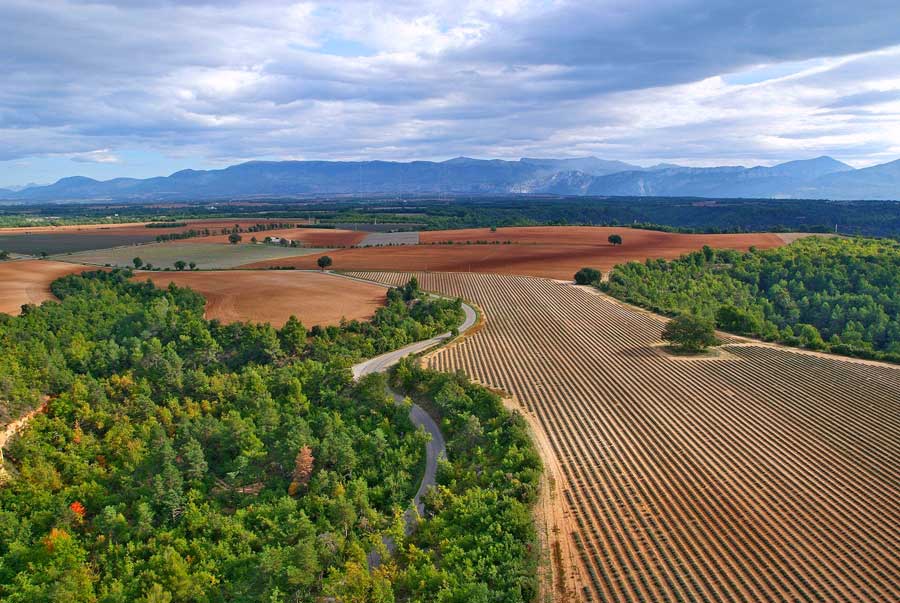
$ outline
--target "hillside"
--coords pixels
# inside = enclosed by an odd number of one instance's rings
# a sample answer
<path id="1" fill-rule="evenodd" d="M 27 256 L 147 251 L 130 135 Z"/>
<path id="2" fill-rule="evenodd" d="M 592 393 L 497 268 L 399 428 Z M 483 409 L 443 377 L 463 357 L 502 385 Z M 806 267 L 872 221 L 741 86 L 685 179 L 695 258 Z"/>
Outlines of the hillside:
<path id="1" fill-rule="evenodd" d="M 422 161 L 404 162 L 376 161 L 349 162 L 333 161 L 252 161 L 217 170 L 183 170 L 167 176 L 144 179 L 120 178 L 104 181 L 81 177 L 66 177 L 51 185 L 29 187 L 19 191 L 0 191 L 0 199 L 22 203 L 75 200 L 145 200 L 187 198 L 201 199 L 366 193 L 409 194 L 442 193 L 486 195 L 507 193 L 567 195 L 760 198 L 900 199 L 900 161 L 857 170 L 830 157 L 792 161 L 769 167 L 722 166 L 697 168 L 663 164 L 648 168 L 591 157 L 567 159 L 482 160 L 462 157 L 442 162 Z"/>

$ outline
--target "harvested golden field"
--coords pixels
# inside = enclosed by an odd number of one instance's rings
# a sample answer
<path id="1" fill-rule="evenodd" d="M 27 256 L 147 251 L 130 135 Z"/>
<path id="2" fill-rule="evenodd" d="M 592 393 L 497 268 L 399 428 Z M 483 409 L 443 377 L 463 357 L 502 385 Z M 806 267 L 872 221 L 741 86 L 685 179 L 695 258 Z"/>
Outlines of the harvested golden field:
<path id="1" fill-rule="evenodd" d="M 52 281 L 67 274 L 78 273 L 90 269 L 83 266 L 61 262 L 42 260 L 26 260 L 0 262 L 0 312 L 16 315 L 20 313 L 22 304 L 39 304 L 47 300 L 54 299 L 49 287 Z"/>
<path id="2" fill-rule="evenodd" d="M 308 327 L 315 325 L 337 325 L 342 318 L 364 320 L 372 317 L 376 309 L 385 303 L 385 288 L 322 273 L 293 271 L 197 271 L 193 272 L 136 272 L 135 280 L 151 280 L 159 287 L 166 287 L 170 283 L 195 290 L 207 299 L 206 317 L 228 323 L 237 321 L 268 322 L 277 327 L 282 326 L 291 315 L 295 315 Z"/>
<path id="3" fill-rule="evenodd" d="M 900 592 L 900 368 L 757 344 L 732 338 L 716 355 L 696 358 L 672 357 L 659 348 L 663 319 L 623 305 L 603 295 L 543 279 L 477 274 L 416 274 L 423 288 L 472 301 L 485 312 L 484 328 L 427 359 L 432 368 L 463 371 L 481 384 L 508 392 L 533 424 L 551 476 L 559 513 L 544 513 L 549 524 L 545 532 L 556 557 L 571 564 L 554 570 L 557 600 L 626 601 L 899 601 Z M 399 285 L 410 274 L 357 273 L 362 277 Z"/>
<path id="4" fill-rule="evenodd" d="M 571 279 L 580 268 L 587 266 L 597 268 L 606 273 L 616 264 L 650 258 L 674 259 L 687 252 L 697 250 L 706 244 L 712 247 L 745 250 L 752 246 L 762 249 L 784 245 L 785 241 L 779 235 L 763 233 L 752 234 L 690 235 L 624 228 L 584 227 L 524 227 L 520 228 L 500 228 L 495 234 L 486 229 L 422 232 L 419 237 L 423 244 L 392 247 L 370 247 L 338 250 L 328 254 L 334 259 L 333 268 L 339 270 L 412 270 L 449 272 L 476 272 L 538 276 L 560 279 Z M 304 268 L 315 268 L 315 257 L 271 260 L 249 264 L 251 268 L 288 265 Z M 613 233 L 620 234 L 625 242 L 615 247 L 606 238 Z M 454 244 L 438 244 L 452 240 Z M 489 244 L 474 244 L 485 240 Z"/>

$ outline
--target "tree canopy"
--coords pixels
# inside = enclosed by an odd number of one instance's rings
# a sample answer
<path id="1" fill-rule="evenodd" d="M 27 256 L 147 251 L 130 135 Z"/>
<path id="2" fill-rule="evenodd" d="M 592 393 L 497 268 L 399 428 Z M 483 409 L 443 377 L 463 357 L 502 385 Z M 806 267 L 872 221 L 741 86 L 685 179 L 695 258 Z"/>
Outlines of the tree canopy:
<path id="1" fill-rule="evenodd" d="M 384 393 L 384 376 L 372 375 L 355 384 L 348 369 L 354 361 L 449 330 L 462 320 L 461 302 L 424 296 L 414 284 L 388 292 L 388 302 L 370 322 L 306 329 L 294 318 L 281 329 L 245 323 L 226 325 L 203 319 L 204 298 L 189 290 L 130 281 L 128 270 L 62 277 L 51 286 L 61 301 L 30 307 L 19 317 L 0 316 L 0 369 L 4 417 L 16 416 L 47 398 L 47 406 L 8 447 L 9 482 L 0 489 L 0 599 L 14 603 L 42 601 L 318 601 L 329 595 L 345 601 L 451 601 L 476 596 L 498 601 L 530 601 L 534 590 L 534 534 L 528 507 L 534 499 L 540 466 L 521 419 L 506 413 L 496 396 L 458 376 L 427 373 L 408 365 L 397 377 L 410 394 L 432 400 L 448 438 L 449 461 L 441 465 L 438 490 L 428 499 L 424 519 L 413 536 L 405 537 L 402 516 L 420 480 L 427 434 L 411 426 L 406 405 L 398 405 Z M 379 550 L 387 560 L 379 568 L 368 568 L 367 553 Z M 393 535 L 399 549 L 392 559 L 383 548 L 383 536 Z"/>
<path id="2" fill-rule="evenodd" d="M 586 267 L 581 269 L 575 274 L 574 278 L 575 282 L 580 285 L 591 285 L 600 283 L 602 275 L 600 271 L 593 268 Z"/>
<path id="3" fill-rule="evenodd" d="M 717 343 L 712 322 L 689 314 L 682 314 L 667 323 L 662 332 L 662 339 L 670 343 L 675 347 L 683 351 L 694 353 L 700 352 Z"/>
<path id="4" fill-rule="evenodd" d="M 606 290 L 619 298 L 667 314 L 686 312 L 714 321 L 720 329 L 774 341 L 851 355 L 900 362 L 900 243 L 889 240 L 809 237 L 780 248 L 746 252 L 706 249 L 686 255 L 674 261 L 652 260 L 619 265 L 611 272 Z"/>

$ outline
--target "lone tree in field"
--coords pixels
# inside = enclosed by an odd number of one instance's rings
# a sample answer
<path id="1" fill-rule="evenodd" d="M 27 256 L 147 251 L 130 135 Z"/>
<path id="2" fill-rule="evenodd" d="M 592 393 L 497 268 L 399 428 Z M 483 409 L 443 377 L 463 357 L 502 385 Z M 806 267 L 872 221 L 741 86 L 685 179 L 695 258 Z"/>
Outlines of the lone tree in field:
<path id="1" fill-rule="evenodd" d="M 231 233 L 228 237 L 228 239 L 231 244 L 235 244 L 239 243 L 242 239 L 242 235 L 235 233 Z"/>
<path id="2" fill-rule="evenodd" d="M 139 257 L 135 257 L 132 261 L 133 264 L 136 269 L 140 269 L 144 264 L 143 260 Z"/>
<path id="3" fill-rule="evenodd" d="M 574 277 L 575 282 L 580 285 L 592 285 L 600 282 L 602 275 L 600 271 L 594 268 L 584 267 L 577 272 Z"/>
<path id="4" fill-rule="evenodd" d="M 190 262 L 189 263 L 189 267 L 191 270 L 195 270 L 197 266 L 196 262 L 192 261 Z"/>
<path id="5" fill-rule="evenodd" d="M 618 234 L 613 234 L 608 236 L 608 242 L 613 245 L 621 245 L 623 241 L 621 236 Z"/>
<path id="6" fill-rule="evenodd" d="M 184 260 L 179 260 L 174 263 L 174 267 L 179 271 L 183 271 L 187 264 Z"/>
<path id="7" fill-rule="evenodd" d="M 323 272 L 327 268 L 332 265 L 333 261 L 329 256 L 322 256 L 317 259 L 317 264 Z"/>
<path id="8" fill-rule="evenodd" d="M 694 315 L 682 314 L 670 321 L 665 327 L 662 333 L 662 339 L 670 343 L 676 348 L 684 352 L 697 353 L 702 352 L 708 347 L 717 343 L 712 323 Z"/>

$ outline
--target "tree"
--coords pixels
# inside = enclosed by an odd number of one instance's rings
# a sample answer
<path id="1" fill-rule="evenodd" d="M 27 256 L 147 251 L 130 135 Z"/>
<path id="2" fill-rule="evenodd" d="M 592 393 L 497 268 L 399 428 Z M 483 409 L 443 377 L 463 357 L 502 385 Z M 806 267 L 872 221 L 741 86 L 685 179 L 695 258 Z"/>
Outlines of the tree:
<path id="1" fill-rule="evenodd" d="M 662 339 L 672 344 L 680 350 L 693 353 L 701 352 L 708 347 L 717 343 L 712 323 L 694 315 L 682 314 L 670 321 L 665 327 L 662 333 Z"/>
<path id="2" fill-rule="evenodd" d="M 731 305 L 725 305 L 720 307 L 716 313 L 715 320 L 717 326 L 723 330 L 741 334 L 757 333 L 760 327 L 758 321 L 748 313 Z"/>
<path id="3" fill-rule="evenodd" d="M 183 447 L 181 453 L 181 457 L 184 467 L 184 473 L 187 478 L 191 480 L 201 480 L 206 476 L 208 469 L 208 464 L 206 460 L 202 446 L 196 439 L 192 437 L 186 443 Z"/>
<path id="4" fill-rule="evenodd" d="M 621 236 L 618 234 L 613 234 L 608 236 L 608 242 L 613 245 L 621 245 L 623 241 Z"/>
<path id="5" fill-rule="evenodd" d="M 136 258 L 133 258 L 132 262 L 136 269 L 140 269 L 143 265 L 144 264 L 143 260 L 139 257 L 134 257 Z"/>
<path id="6" fill-rule="evenodd" d="M 259 241 L 258 240 L 256 236 L 252 236 L 251 239 L 251 243 L 255 244 Z"/>
<path id="7" fill-rule="evenodd" d="M 191 270 L 195 270 L 197 266 L 196 262 L 192 261 L 190 262 L 189 263 L 189 267 Z"/>
<path id="8" fill-rule="evenodd" d="M 307 330 L 299 320 L 292 314 L 279 332 L 279 336 L 281 340 L 282 349 L 289 355 L 299 355 L 303 350 L 306 344 L 307 334 Z"/>
<path id="9" fill-rule="evenodd" d="M 184 260 L 179 260 L 174 263 L 174 267 L 179 271 L 183 271 L 187 264 Z"/>
<path id="10" fill-rule="evenodd" d="M 600 271 L 593 268 L 586 267 L 581 269 L 576 273 L 574 278 L 576 283 L 580 285 L 592 285 L 600 282 L 602 275 Z"/>
<path id="11" fill-rule="evenodd" d="M 5 260 L 9 259 L 10 255 L 9 251 L 4 250 L 0 250 L 0 260 Z"/>
<path id="12" fill-rule="evenodd" d="M 324 270 L 333 264 L 332 258 L 328 256 L 322 256 L 318 258 L 317 263 L 321 270 L 325 271 Z"/>
<path id="13" fill-rule="evenodd" d="M 295 466 L 288 492 L 290 496 L 295 496 L 299 491 L 301 487 L 305 487 L 308 483 L 313 471 L 315 458 L 312 453 L 312 449 L 308 445 L 304 445 L 300 449 L 295 459 Z"/>
<path id="14" fill-rule="evenodd" d="M 235 244 L 239 243 L 242 239 L 242 235 L 235 233 L 231 233 L 228 237 L 228 239 L 231 244 Z"/>

